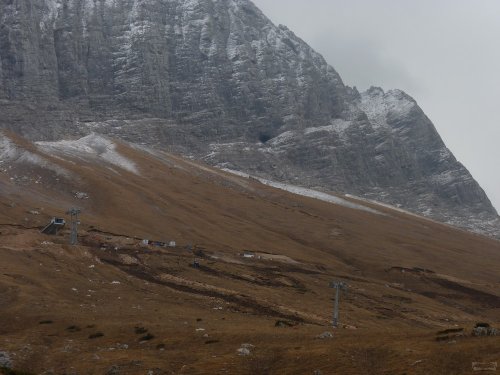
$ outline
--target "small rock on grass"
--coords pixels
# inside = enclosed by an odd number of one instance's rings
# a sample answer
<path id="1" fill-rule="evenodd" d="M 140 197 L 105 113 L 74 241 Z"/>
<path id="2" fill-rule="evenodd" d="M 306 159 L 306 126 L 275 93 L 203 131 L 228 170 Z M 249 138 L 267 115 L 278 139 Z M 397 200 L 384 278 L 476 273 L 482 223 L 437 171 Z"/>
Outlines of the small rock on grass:
<path id="1" fill-rule="evenodd" d="M 239 348 L 237 351 L 240 356 L 247 356 L 251 354 L 251 351 L 249 349 L 245 348 Z"/>
<path id="2" fill-rule="evenodd" d="M 333 334 L 330 332 L 326 331 L 321 334 L 316 336 L 316 338 L 321 339 L 326 339 L 333 338 Z"/>
<path id="3" fill-rule="evenodd" d="M 106 375 L 116 375 L 120 374 L 120 369 L 118 365 L 114 365 L 109 368 L 109 369 L 106 373 Z"/>
<path id="4" fill-rule="evenodd" d="M 247 343 L 243 343 L 245 344 L 241 344 L 240 348 L 237 351 L 240 356 L 247 356 L 251 354 L 251 348 L 252 350 L 255 346 L 251 344 Z"/>

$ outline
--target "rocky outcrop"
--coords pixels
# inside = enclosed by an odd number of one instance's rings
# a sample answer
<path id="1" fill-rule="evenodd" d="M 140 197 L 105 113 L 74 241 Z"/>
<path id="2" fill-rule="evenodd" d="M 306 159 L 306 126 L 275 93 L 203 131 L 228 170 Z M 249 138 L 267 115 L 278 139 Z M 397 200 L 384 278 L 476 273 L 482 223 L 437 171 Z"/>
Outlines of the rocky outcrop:
<path id="1" fill-rule="evenodd" d="M 445 146 L 432 124 L 412 98 L 402 92 L 373 88 L 364 93 L 345 86 L 336 71 L 317 53 L 284 26 L 275 26 L 248 0 L 0 0 L 1 9 L 0 44 L 0 125 L 35 139 L 52 139 L 95 131 L 124 138 L 130 141 L 173 149 L 223 167 L 245 171 L 259 176 L 320 189 L 348 193 L 392 204 L 447 222 L 485 233 L 500 234 L 500 225 L 497 214 L 482 189 Z"/>

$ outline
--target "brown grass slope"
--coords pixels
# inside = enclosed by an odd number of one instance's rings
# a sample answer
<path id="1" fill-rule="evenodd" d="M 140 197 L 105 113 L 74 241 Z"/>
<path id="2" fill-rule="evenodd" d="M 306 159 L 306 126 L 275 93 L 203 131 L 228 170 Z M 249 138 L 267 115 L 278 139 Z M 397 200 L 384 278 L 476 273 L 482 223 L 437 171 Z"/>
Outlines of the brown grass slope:
<path id="1" fill-rule="evenodd" d="M 232 374 L 310 374 L 319 369 L 324 374 L 472 374 L 471 362 L 500 361 L 500 341 L 496 338 L 473 338 L 468 335 L 475 322 L 500 323 L 500 242 L 385 208 L 372 206 L 384 215 L 356 210 L 270 188 L 252 179 L 242 178 L 164 153 L 151 153 L 120 143 L 117 150 L 137 165 L 138 174 L 92 159 L 42 153 L 34 146 L 11 135 L 12 141 L 71 173 L 71 178 L 64 178 L 46 167 L 22 161 L 11 164 L 0 173 L 0 317 L 0 350 L 9 352 L 16 368 L 36 373 L 73 374 L 137 373 Z M 38 232 L 51 216 L 61 216 L 72 205 L 82 208 L 80 246 L 69 247 L 67 228 L 58 236 L 44 236 Z M 315 336 L 329 329 L 332 306 L 331 280 L 343 280 L 349 284 L 348 292 L 342 295 L 341 320 L 345 329 L 334 330 L 334 339 L 318 340 Z M 440 329 L 463 327 L 467 335 L 436 342 L 435 333 Z M 139 238 L 177 242 L 176 249 L 140 245 Z M 250 356 L 239 356 L 236 351 L 245 342 L 253 345 Z M 245 251 L 254 251 L 257 256 L 248 260 L 240 255 Z M 75 192 L 87 192 L 89 199 L 76 199 Z M 201 263 L 199 268 L 190 267 L 195 257 Z"/>

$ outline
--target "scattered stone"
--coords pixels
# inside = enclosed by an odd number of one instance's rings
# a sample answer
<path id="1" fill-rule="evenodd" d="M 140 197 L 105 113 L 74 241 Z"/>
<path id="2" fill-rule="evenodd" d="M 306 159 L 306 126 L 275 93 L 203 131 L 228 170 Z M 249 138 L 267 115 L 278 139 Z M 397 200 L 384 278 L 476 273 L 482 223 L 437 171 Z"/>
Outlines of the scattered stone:
<path id="1" fill-rule="evenodd" d="M 115 365 L 114 365 L 109 368 L 109 369 L 106 373 L 106 375 L 116 375 L 120 374 L 120 370 L 119 366 Z"/>
<path id="2" fill-rule="evenodd" d="M 129 255 L 125 254 L 120 254 L 119 257 L 120 260 L 123 264 L 128 265 L 134 265 L 139 264 L 139 261 L 135 258 Z"/>
<path id="3" fill-rule="evenodd" d="M 330 332 L 326 331 L 321 334 L 316 336 L 317 339 L 326 339 L 333 338 L 333 334 Z"/>
<path id="4" fill-rule="evenodd" d="M 75 192 L 75 194 L 74 194 L 77 199 L 89 199 L 89 197 L 88 193 L 82 192 Z"/>
<path id="5" fill-rule="evenodd" d="M 245 348 L 240 348 L 238 350 L 237 349 L 238 355 L 243 356 L 247 356 L 251 354 L 251 351 L 249 349 Z"/>
<path id="6" fill-rule="evenodd" d="M 111 284 L 121 284 L 121 282 L 117 281 L 112 281 Z"/>
<path id="7" fill-rule="evenodd" d="M 255 348 L 255 345 L 249 344 L 241 344 L 241 347 L 247 349 L 251 349 Z"/>
<path id="8" fill-rule="evenodd" d="M 0 368 L 4 368 L 11 369 L 12 367 L 12 361 L 9 354 L 7 352 L 1 351 L 0 352 Z"/>
<path id="9" fill-rule="evenodd" d="M 64 353 L 71 353 L 72 351 L 72 346 L 69 344 L 66 345 L 60 350 Z"/>
<path id="10" fill-rule="evenodd" d="M 496 362 L 472 362 L 472 370 L 476 372 L 495 372 L 497 371 L 498 363 Z"/>
<path id="11" fill-rule="evenodd" d="M 343 328 L 345 329 L 356 330 L 357 328 L 356 326 L 352 325 L 344 325 Z"/>
<path id="12" fill-rule="evenodd" d="M 156 369 L 152 369 L 148 370 L 148 375 L 163 374 L 165 373 L 162 369 L 158 368 L 154 368 Z"/>
<path id="13" fill-rule="evenodd" d="M 247 343 L 243 343 L 245 344 L 241 344 L 240 348 L 237 351 L 239 356 L 246 356 L 251 355 L 251 348 L 252 350 L 255 346 L 251 344 Z"/>
<path id="14" fill-rule="evenodd" d="M 499 332 L 496 328 L 491 327 L 489 323 L 479 322 L 480 323 L 476 323 L 475 327 L 473 330 L 472 335 L 475 336 L 497 336 Z"/>
<path id="15" fill-rule="evenodd" d="M 477 326 L 473 329 L 472 335 L 475 336 L 481 337 L 482 336 L 496 336 L 500 333 L 499 332 L 496 328 L 491 327 Z"/>

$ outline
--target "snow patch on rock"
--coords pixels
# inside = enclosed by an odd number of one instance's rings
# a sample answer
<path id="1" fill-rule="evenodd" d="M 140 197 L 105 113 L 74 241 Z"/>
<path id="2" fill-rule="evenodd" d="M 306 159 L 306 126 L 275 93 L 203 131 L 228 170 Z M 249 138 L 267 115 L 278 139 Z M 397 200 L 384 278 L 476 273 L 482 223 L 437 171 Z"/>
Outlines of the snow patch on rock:
<path id="1" fill-rule="evenodd" d="M 291 131 L 287 131 L 280 134 L 269 141 L 269 144 L 273 146 L 276 146 L 281 144 L 286 143 L 294 138 L 295 134 L 295 132 Z"/>
<path id="2" fill-rule="evenodd" d="M 60 0 L 46 0 L 45 2 L 45 6 L 42 10 L 43 14 L 42 15 L 42 21 L 40 25 L 42 32 L 46 28 L 52 27 L 52 22 L 54 21 L 58 14 L 61 4 Z"/>
<path id="3" fill-rule="evenodd" d="M 436 183 L 441 185 L 445 185 L 453 183 L 453 182 L 458 181 L 460 176 L 459 171 L 450 170 L 448 171 L 443 171 L 442 173 L 432 176 L 432 181 Z"/>
<path id="4" fill-rule="evenodd" d="M 391 126 L 387 123 L 388 115 L 399 117 L 407 116 L 412 109 L 415 108 L 416 104 L 413 100 L 400 90 L 391 90 L 386 93 L 380 88 L 373 87 L 365 92 L 361 93 L 361 99 L 359 103 L 359 108 L 364 111 L 372 124 L 373 127 L 377 128 L 381 127 L 390 128 Z"/>
<path id="5" fill-rule="evenodd" d="M 341 134 L 351 126 L 352 122 L 343 120 L 344 119 L 334 119 L 330 125 L 323 126 L 317 127 L 310 127 L 305 129 L 304 132 L 305 135 L 318 132 L 334 132 L 340 134 Z"/>

